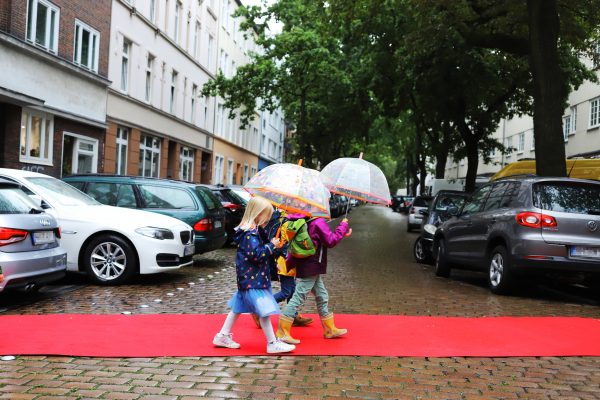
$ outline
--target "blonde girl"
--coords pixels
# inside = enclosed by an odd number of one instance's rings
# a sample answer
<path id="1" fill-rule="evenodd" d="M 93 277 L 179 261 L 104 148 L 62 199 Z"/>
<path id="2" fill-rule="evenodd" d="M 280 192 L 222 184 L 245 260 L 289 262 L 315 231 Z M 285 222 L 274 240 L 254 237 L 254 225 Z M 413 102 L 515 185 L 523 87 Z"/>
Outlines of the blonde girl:
<path id="1" fill-rule="evenodd" d="M 251 313 L 259 316 L 259 322 L 267 341 L 267 353 L 283 353 L 292 351 L 295 347 L 276 338 L 270 320 L 270 315 L 279 314 L 279 307 L 272 294 L 269 267 L 269 260 L 272 256 L 274 248 L 279 245 L 279 240 L 275 237 L 270 243 L 263 229 L 269 221 L 273 212 L 271 204 L 262 197 L 251 197 L 241 222 L 236 231 L 233 242 L 238 246 L 236 258 L 237 291 L 228 302 L 231 309 L 227 316 L 221 331 L 215 335 L 213 342 L 215 346 L 235 349 L 240 348 L 240 344 L 233 341 L 231 331 L 240 313 Z"/>

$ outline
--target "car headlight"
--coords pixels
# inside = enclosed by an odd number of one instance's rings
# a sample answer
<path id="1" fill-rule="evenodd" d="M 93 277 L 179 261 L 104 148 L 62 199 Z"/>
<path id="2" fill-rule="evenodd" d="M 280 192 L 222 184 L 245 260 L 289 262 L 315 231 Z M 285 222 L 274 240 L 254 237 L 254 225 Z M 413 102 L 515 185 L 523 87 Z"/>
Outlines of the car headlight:
<path id="1" fill-rule="evenodd" d="M 149 237 L 161 240 L 174 239 L 174 235 L 172 231 L 168 229 L 152 227 L 143 227 L 135 230 L 136 233 Z"/>
<path id="2" fill-rule="evenodd" d="M 432 235 L 434 235 L 437 229 L 437 227 L 431 224 L 425 224 L 423 230 L 424 228 L 424 231 Z"/>

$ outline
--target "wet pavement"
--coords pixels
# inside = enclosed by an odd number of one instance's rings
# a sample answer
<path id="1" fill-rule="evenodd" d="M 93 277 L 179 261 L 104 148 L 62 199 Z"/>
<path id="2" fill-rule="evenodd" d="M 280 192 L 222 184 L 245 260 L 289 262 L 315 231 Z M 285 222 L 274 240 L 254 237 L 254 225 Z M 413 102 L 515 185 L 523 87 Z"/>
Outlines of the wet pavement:
<path id="1" fill-rule="evenodd" d="M 242 398 L 263 399 L 336 399 L 341 398 L 396 399 L 430 398 L 441 399 L 600 399 L 600 357 L 469 358 L 323 357 L 265 356 L 261 357 L 207 357 L 131 359 L 115 358 L 19 357 L 12 361 L 0 361 L 0 398 L 21 399 L 61 398 L 142 399 Z M 331 252 L 326 283 L 330 292 L 330 308 L 337 313 L 461 316 L 572 316 L 600 318 L 600 293 L 584 287 L 549 281 L 532 282 L 525 290 L 510 297 L 492 295 L 487 288 L 484 274 L 455 270 L 450 279 L 434 277 L 433 267 L 416 264 L 412 256 L 412 247 L 416 234 L 406 234 L 406 217 L 383 207 L 366 206 L 353 210 L 350 219 L 354 234 Z M 234 248 L 227 248 L 201 256 L 193 266 L 172 273 L 140 277 L 133 284 L 119 287 L 88 286 L 84 278 L 73 276 L 36 294 L 0 295 L 0 314 L 91 313 L 226 313 L 226 301 L 235 290 Z M 374 328 L 373 341 L 393 341 L 393 337 L 378 337 Z M 314 314 L 315 306 L 311 300 L 303 310 Z M 11 333 L 4 326 L 3 335 Z"/>

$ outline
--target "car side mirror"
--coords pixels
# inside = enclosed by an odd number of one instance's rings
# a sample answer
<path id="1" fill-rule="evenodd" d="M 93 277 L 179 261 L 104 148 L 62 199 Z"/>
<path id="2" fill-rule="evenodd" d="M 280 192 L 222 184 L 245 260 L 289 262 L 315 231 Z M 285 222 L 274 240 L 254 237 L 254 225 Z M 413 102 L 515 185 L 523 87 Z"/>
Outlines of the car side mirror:
<path id="1" fill-rule="evenodd" d="M 458 207 L 454 206 L 449 206 L 451 207 L 448 207 L 447 211 L 446 211 L 448 215 L 455 217 L 458 216 L 459 212 L 459 211 Z"/>
<path id="2" fill-rule="evenodd" d="M 419 213 L 424 216 L 428 216 L 429 214 L 428 210 L 424 209 L 420 209 L 422 210 L 419 210 Z"/>

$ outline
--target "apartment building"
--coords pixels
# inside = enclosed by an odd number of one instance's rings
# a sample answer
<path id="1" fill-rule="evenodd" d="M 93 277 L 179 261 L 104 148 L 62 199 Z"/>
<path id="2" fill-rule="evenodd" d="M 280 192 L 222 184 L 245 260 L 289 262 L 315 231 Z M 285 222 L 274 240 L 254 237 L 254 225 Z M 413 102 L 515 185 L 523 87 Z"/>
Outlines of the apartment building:
<path id="1" fill-rule="evenodd" d="M 578 157 L 600 157 L 600 84 L 587 81 L 569 95 L 568 105 L 563 114 L 563 132 L 567 158 Z M 491 163 L 485 165 L 481 158 L 478 169 L 478 176 L 490 176 L 509 163 L 524 159 L 535 159 L 535 150 L 533 120 L 531 116 L 522 116 L 507 120 L 502 120 L 493 136 L 497 140 L 511 150 L 507 155 L 499 152 L 490 153 Z M 449 159 L 446 170 L 446 178 L 465 178 L 467 170 L 467 164 L 466 159 L 456 161 Z"/>
<path id="2" fill-rule="evenodd" d="M 111 84 L 108 90 L 105 172 L 153 177 L 170 178 L 207 183 L 211 182 L 215 99 L 199 97 L 202 85 L 215 75 L 217 64 L 217 0 L 113 0 L 110 45 L 109 76 Z"/>
<path id="3" fill-rule="evenodd" d="M 224 107 L 222 99 L 217 98 L 215 129 L 214 160 L 214 166 L 213 183 L 218 184 L 244 184 L 258 171 L 258 160 L 260 148 L 259 134 L 261 125 L 260 114 L 256 113 L 255 117 L 249 126 L 244 129 L 240 129 L 239 114 L 234 119 L 229 118 L 230 111 Z M 220 0 L 218 32 L 218 68 L 228 78 L 235 74 L 238 67 L 251 61 L 248 53 L 256 50 L 255 43 L 251 34 L 246 38 L 240 28 L 240 19 L 232 16 L 236 9 L 242 5 L 239 0 Z"/>
<path id="4" fill-rule="evenodd" d="M 103 165 L 106 124 L 106 105 L 107 99 L 111 5 L 111 0 L 95 0 L 92 8 L 87 0 L 2 0 L 0 4 L 0 55 L 2 73 L 0 73 L 0 166 L 41 172 L 57 177 L 74 173 L 102 171 Z"/>
<path id="5" fill-rule="evenodd" d="M 262 122 L 261 129 L 261 136 L 260 153 L 258 163 L 258 171 L 272 164 L 283 162 L 284 154 L 284 146 L 285 123 L 281 109 L 278 109 L 273 112 L 266 110 L 261 113 L 261 118 Z"/>

